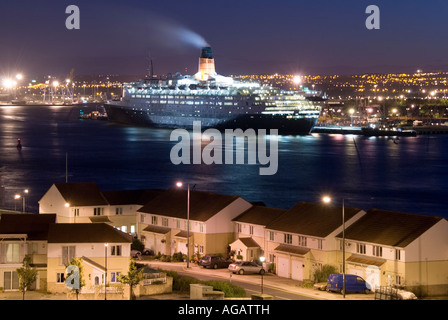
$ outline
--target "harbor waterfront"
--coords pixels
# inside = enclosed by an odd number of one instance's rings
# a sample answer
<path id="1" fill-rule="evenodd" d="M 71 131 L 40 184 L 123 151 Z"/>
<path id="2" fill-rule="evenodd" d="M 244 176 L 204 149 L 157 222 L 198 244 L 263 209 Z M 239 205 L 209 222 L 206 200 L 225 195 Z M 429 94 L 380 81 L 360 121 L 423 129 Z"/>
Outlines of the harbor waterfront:
<path id="1" fill-rule="evenodd" d="M 1 184 L 5 189 L 2 208 L 38 212 L 38 201 L 54 182 L 66 182 L 95 181 L 103 190 L 150 188 L 172 188 L 177 180 L 188 181 L 197 190 L 238 195 L 249 201 L 260 201 L 271 207 L 288 208 L 300 201 L 318 202 L 323 194 L 331 194 L 336 198 L 346 198 L 346 205 L 365 209 L 376 208 L 448 217 L 445 209 L 448 204 L 446 193 L 448 169 L 445 164 L 448 158 L 448 135 L 420 135 L 413 137 L 368 137 L 359 135 L 315 134 L 302 136 L 288 135 L 280 136 L 278 140 L 278 172 L 271 176 L 259 176 L 259 165 L 204 165 L 173 165 L 170 160 L 170 151 L 175 143 L 170 141 L 171 130 L 111 124 L 106 121 L 79 120 L 79 114 L 96 111 L 98 107 L 66 106 L 0 106 L 0 152 Z M 15 194 L 22 194 L 25 189 L 29 190 L 24 200 L 13 199 Z M 16 149 L 19 138 L 22 146 L 21 150 Z"/>

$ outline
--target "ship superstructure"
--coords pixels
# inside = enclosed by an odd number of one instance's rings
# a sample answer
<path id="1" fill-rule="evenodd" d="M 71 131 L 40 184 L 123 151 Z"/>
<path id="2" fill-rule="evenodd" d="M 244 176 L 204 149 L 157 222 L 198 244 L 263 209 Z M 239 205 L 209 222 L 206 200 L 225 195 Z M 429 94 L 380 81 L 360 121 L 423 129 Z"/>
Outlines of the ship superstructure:
<path id="1" fill-rule="evenodd" d="M 120 101 L 112 101 L 104 105 L 110 121 L 132 124 L 147 125 L 158 127 L 191 129 L 194 121 L 201 121 L 202 128 L 211 128 L 224 129 L 228 128 L 255 129 L 278 129 L 279 133 L 298 134 L 308 134 L 316 122 L 320 114 L 321 107 L 307 100 L 303 92 L 282 90 L 268 85 L 261 85 L 257 82 L 245 82 L 217 74 L 211 48 L 206 46 L 201 50 L 198 72 L 193 75 L 183 75 L 177 74 L 161 79 L 151 77 L 134 83 L 123 84 L 123 95 Z"/>

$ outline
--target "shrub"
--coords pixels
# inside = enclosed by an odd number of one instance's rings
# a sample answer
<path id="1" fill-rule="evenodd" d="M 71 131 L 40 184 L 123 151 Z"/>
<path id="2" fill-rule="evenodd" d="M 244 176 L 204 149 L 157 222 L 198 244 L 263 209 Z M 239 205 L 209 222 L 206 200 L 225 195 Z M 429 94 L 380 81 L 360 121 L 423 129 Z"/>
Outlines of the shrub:
<path id="1" fill-rule="evenodd" d="M 321 270 L 318 270 L 320 269 L 314 271 L 314 281 L 315 283 L 322 282 L 326 282 L 328 278 L 329 275 L 332 274 L 337 273 L 337 268 L 334 266 L 326 264 L 327 265 L 323 265 Z"/>
<path id="2" fill-rule="evenodd" d="M 227 282 L 223 281 L 202 281 L 192 277 L 180 275 L 176 272 L 173 271 L 159 270 L 166 273 L 168 277 L 173 277 L 173 291 L 177 291 L 181 293 L 188 293 L 190 290 L 190 284 L 202 284 L 212 286 L 214 290 L 220 291 L 224 292 L 225 297 L 246 297 L 246 293 L 245 289 L 232 283 Z"/>

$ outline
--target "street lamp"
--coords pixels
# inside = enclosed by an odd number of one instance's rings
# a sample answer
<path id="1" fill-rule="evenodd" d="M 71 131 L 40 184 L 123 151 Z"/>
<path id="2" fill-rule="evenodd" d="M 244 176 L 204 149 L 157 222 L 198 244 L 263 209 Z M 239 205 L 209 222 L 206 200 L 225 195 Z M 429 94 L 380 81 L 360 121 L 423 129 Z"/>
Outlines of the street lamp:
<path id="1" fill-rule="evenodd" d="M 264 264 L 263 266 L 265 259 L 265 258 L 266 257 L 263 256 L 259 257 L 259 258 L 262 264 L 262 268 L 263 268 L 261 272 L 261 294 L 263 294 L 263 282 L 264 268 Z"/>
<path id="2" fill-rule="evenodd" d="M 22 196 L 23 204 L 23 213 L 27 212 L 26 211 L 26 199 L 25 195 L 28 195 L 29 191 L 30 190 L 26 189 L 24 191 L 24 195 Z"/>
<path id="3" fill-rule="evenodd" d="M 189 237 L 190 222 L 189 220 L 190 202 L 190 186 L 191 185 L 187 184 L 187 268 L 189 268 L 189 263 L 190 257 L 189 255 L 190 251 L 189 246 L 190 248 Z M 180 188 L 183 186 L 183 183 L 179 181 L 176 184 L 177 187 Z"/>
<path id="4" fill-rule="evenodd" d="M 17 200 L 21 198 L 21 195 L 19 194 L 15 194 L 14 199 Z M 14 202 L 15 207 L 14 205 L 15 210 L 13 211 L 17 211 L 17 201 L 14 201 Z"/>
<path id="5" fill-rule="evenodd" d="M 342 266 L 343 282 L 343 288 L 342 290 L 343 298 L 345 298 L 346 285 L 345 276 L 345 211 L 344 198 L 342 198 L 342 221 L 343 229 L 342 233 L 343 237 L 342 244 L 343 262 Z M 323 202 L 327 204 L 331 202 L 331 198 L 328 196 L 324 196 L 322 199 Z"/>
<path id="6" fill-rule="evenodd" d="M 104 244 L 105 248 L 105 300 L 107 300 L 107 251 L 108 243 L 106 243 Z"/>

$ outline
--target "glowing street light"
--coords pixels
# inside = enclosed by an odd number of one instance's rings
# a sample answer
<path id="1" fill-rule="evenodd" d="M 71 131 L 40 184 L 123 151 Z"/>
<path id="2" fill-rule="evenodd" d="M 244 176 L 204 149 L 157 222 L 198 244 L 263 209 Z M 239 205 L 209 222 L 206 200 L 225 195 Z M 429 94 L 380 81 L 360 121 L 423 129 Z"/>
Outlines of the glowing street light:
<path id="1" fill-rule="evenodd" d="M 16 75 L 16 79 L 18 80 L 22 80 L 23 79 L 23 75 L 19 73 L 19 74 Z"/>
<path id="2" fill-rule="evenodd" d="M 342 242 L 343 262 L 342 267 L 343 281 L 343 286 L 342 290 L 343 298 L 345 298 L 346 285 L 345 276 L 345 211 L 344 198 L 342 198 L 342 217 L 343 233 L 342 231 L 343 238 Z M 328 196 L 324 196 L 322 199 L 323 202 L 327 204 L 331 202 L 331 198 Z"/>
<path id="3" fill-rule="evenodd" d="M 301 76 L 297 75 L 295 77 L 294 75 L 293 82 L 294 84 L 298 84 L 297 85 L 302 83 L 302 79 Z"/>

